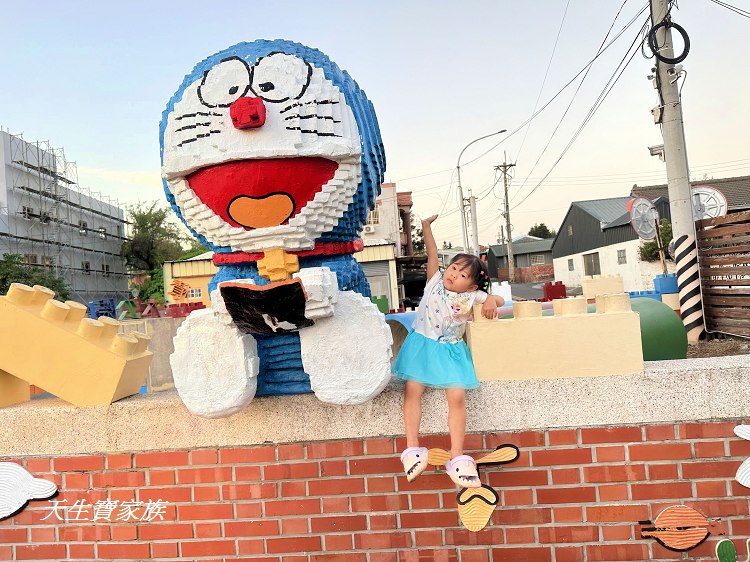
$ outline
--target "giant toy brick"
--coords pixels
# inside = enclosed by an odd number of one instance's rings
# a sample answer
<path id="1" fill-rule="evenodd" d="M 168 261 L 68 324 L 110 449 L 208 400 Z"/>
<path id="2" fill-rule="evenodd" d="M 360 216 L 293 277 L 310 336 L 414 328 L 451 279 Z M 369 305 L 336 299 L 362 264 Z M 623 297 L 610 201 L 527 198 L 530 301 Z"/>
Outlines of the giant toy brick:
<path id="1" fill-rule="evenodd" d="M 583 295 L 586 299 L 593 299 L 600 295 L 605 294 L 620 293 L 624 292 L 624 285 L 622 276 L 618 275 L 595 275 L 593 276 L 585 276 L 582 283 Z"/>
<path id="2" fill-rule="evenodd" d="M 107 317 L 96 320 L 84 317 L 87 309 L 84 305 L 70 301 L 63 303 L 52 299 L 53 291 L 41 286 L 31 287 L 14 282 L 5 296 L 0 297 L 0 390 L 11 385 L 6 377 L 11 376 L 37 386 L 77 406 L 105 405 L 124 397 L 138 393 L 148 372 L 152 354 L 147 350 L 149 339 L 145 334 L 118 335 L 119 322 Z"/>
<path id="3" fill-rule="evenodd" d="M 29 400 L 31 395 L 30 389 L 30 385 L 26 382 L 0 370 L 0 407 L 4 407 L 24 402 Z"/>
<path id="4" fill-rule="evenodd" d="M 514 303 L 514 319 L 485 320 L 477 310 L 473 311 L 476 321 L 468 323 L 467 338 L 477 375 L 480 380 L 581 377 L 612 375 L 626 375 L 642 372 L 644 367 L 638 314 L 631 310 L 628 294 L 599 295 L 596 300 L 597 314 L 587 314 L 587 301 L 584 297 L 554 300 L 555 316 L 542 316 L 542 303 L 531 301 Z"/>

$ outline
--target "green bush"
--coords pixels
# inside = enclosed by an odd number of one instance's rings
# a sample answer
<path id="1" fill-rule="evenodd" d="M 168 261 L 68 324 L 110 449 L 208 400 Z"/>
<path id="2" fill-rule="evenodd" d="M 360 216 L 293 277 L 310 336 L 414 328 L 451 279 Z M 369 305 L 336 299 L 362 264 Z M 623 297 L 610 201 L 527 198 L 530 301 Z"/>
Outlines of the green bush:
<path id="1" fill-rule="evenodd" d="M 0 294 L 6 294 L 9 288 L 12 283 L 20 283 L 31 286 L 36 285 L 42 285 L 54 291 L 56 296 L 57 300 L 64 301 L 70 299 L 70 290 L 63 278 L 55 275 L 50 271 L 42 266 L 29 265 L 24 263 L 22 255 L 16 254 L 4 254 L 0 262 Z"/>
<path id="2" fill-rule="evenodd" d="M 639 250 L 641 260 L 646 261 L 658 261 L 659 259 L 658 244 L 656 239 L 651 241 L 642 243 Z M 667 252 L 667 248 L 669 243 L 673 237 L 671 223 L 666 219 L 662 219 L 660 222 L 660 235 L 665 255 L 665 259 L 669 259 Z"/>

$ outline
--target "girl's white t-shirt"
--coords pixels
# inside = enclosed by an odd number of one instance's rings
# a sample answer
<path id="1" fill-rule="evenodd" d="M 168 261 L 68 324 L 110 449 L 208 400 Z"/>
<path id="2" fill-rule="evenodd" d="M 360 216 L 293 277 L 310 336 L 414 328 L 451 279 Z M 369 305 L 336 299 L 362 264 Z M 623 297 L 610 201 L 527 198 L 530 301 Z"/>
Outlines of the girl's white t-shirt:
<path id="1" fill-rule="evenodd" d="M 443 282 L 443 272 L 438 270 L 427 283 L 417 313 L 413 326 L 414 331 L 434 340 L 446 343 L 456 343 L 462 340 L 465 329 L 466 322 L 471 318 L 472 308 L 475 303 L 481 304 L 485 302 L 488 296 L 485 292 L 477 290 L 470 292 L 458 293 L 445 289 Z"/>

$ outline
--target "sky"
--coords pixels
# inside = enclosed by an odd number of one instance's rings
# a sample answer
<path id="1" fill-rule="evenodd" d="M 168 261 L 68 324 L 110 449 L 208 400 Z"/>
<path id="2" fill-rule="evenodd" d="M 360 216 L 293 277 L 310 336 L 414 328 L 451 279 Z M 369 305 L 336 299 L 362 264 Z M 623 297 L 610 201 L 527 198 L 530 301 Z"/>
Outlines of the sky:
<path id="1" fill-rule="evenodd" d="M 79 185 L 127 205 L 154 201 L 165 202 L 160 177 L 158 125 L 164 107 L 187 73 L 205 57 L 241 41 L 284 38 L 320 49 L 358 82 L 375 106 L 387 157 L 386 181 L 396 182 L 399 191 L 412 191 L 416 217 L 440 214 L 434 225 L 436 240 L 462 244 L 455 173 L 460 153 L 473 140 L 506 128 L 508 132 L 471 144 L 460 156 L 463 196 L 477 195 L 480 244 L 497 243 L 503 185 L 494 168 L 504 162 L 512 163 L 509 193 L 514 237 L 540 222 L 558 229 L 572 201 L 627 196 L 632 186 L 666 183 L 665 165 L 647 149 L 663 142 L 649 110 L 659 103 L 648 76 L 654 61 L 637 52 L 568 150 L 564 151 L 633 43 L 649 13 L 641 0 L 469 1 L 459 4 L 442 0 L 361 2 L 328 1 L 223 2 L 131 0 L 127 3 L 41 0 L 33 3 L 3 2 L 3 59 L 0 77 L 0 127 L 29 141 L 48 141 L 77 163 Z M 747 70 L 749 20 L 708 0 L 681 0 L 671 15 L 689 34 L 690 48 L 680 83 L 691 179 L 750 175 L 750 80 Z M 579 74 L 596 55 L 610 28 L 607 42 L 622 32 L 598 57 L 587 74 Z M 523 124 L 558 93 L 557 97 L 528 124 Z"/>

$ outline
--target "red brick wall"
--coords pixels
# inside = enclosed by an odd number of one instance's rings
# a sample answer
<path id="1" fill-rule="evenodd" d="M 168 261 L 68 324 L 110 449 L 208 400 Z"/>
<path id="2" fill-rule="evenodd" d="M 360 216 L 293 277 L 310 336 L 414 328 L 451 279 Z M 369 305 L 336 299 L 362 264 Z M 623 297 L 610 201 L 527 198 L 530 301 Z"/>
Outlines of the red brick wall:
<path id="1" fill-rule="evenodd" d="M 736 469 L 750 453 L 750 444 L 733 436 L 734 423 L 681 424 L 549 430 L 467 436 L 467 449 L 484 452 L 504 443 L 515 443 L 522 452 L 516 463 L 483 471 L 483 478 L 498 490 L 501 501 L 488 528 L 475 534 L 459 527 L 453 486 L 443 472 L 428 471 L 411 484 L 402 477 L 397 452 L 405 445 L 402 437 L 255 447 L 25 458 L 20 460 L 34 475 L 54 479 L 62 490 L 57 500 L 94 502 L 106 499 L 124 501 L 160 499 L 169 501 L 164 522 L 58 522 L 50 517 L 50 501 L 34 502 L 16 517 L 0 522 L 0 560 L 63 559 L 238 559 L 289 562 L 420 562 L 431 560 L 458 562 L 547 562 L 676 560 L 682 557 L 650 539 L 640 539 L 639 521 L 653 519 L 667 506 L 685 503 L 720 521 L 746 561 L 745 539 L 750 536 L 748 490 L 733 480 Z M 712 537 L 689 553 L 689 560 L 714 560 L 716 537 Z M 424 445 L 446 447 L 446 436 L 425 438 Z"/>
<path id="2" fill-rule="evenodd" d="M 542 264 L 528 267 L 520 267 L 514 268 L 515 276 L 515 282 L 520 283 L 527 283 L 554 280 L 554 268 L 553 264 Z M 500 268 L 498 271 L 498 276 L 501 281 L 509 281 L 509 268 Z"/>

